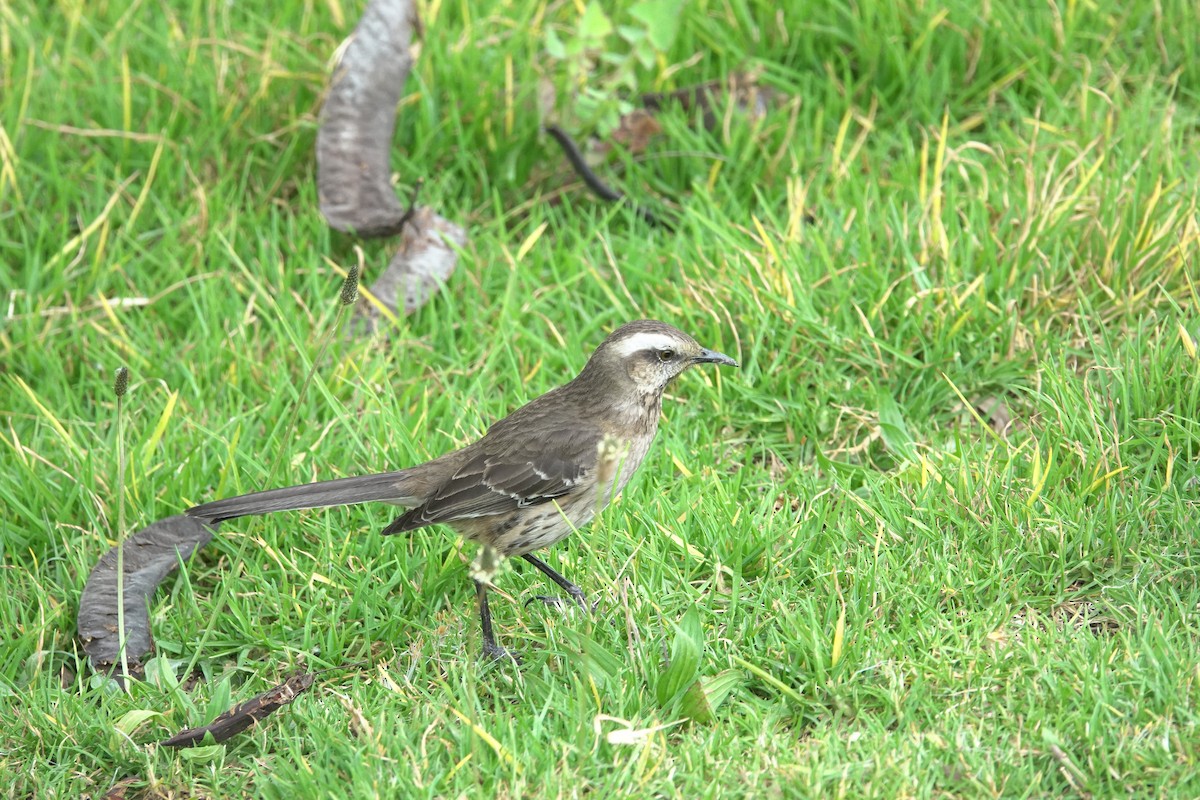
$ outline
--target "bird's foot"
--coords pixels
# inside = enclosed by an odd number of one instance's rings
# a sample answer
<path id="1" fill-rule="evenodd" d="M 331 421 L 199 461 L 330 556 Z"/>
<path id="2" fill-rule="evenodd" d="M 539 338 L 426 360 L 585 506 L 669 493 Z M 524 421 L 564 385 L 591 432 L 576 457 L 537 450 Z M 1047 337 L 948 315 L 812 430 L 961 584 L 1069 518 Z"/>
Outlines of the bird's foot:
<path id="1" fill-rule="evenodd" d="M 546 606 L 566 611 L 564 610 L 569 607 L 562 597 L 552 596 L 546 596 L 538 595 L 531 598 L 525 602 L 525 608 L 535 601 L 540 601 Z M 585 595 L 581 591 L 577 594 L 571 594 L 571 599 L 575 605 L 587 613 L 591 614 L 594 613 L 600 602 L 599 600 L 589 603 Z"/>
<path id="2" fill-rule="evenodd" d="M 498 645 L 494 642 L 484 641 L 482 647 L 483 653 L 486 660 L 499 662 L 500 661 L 510 660 L 519 666 L 523 661 L 522 657 L 518 651 L 508 649 Z"/>

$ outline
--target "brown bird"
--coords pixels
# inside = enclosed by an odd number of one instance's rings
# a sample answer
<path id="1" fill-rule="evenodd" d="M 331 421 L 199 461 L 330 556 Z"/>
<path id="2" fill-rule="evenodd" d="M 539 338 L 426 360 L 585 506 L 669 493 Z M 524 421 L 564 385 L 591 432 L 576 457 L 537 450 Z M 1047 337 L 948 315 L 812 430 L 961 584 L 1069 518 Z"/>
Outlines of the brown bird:
<path id="1" fill-rule="evenodd" d="M 730 356 L 701 347 L 692 337 L 660 321 L 642 320 L 625 324 L 607 337 L 574 380 L 537 398 L 496 423 L 478 441 L 423 464 L 402 470 L 276 489 L 224 499 L 190 508 L 188 515 L 214 522 L 271 512 L 382 501 L 408 508 L 382 531 L 389 535 L 441 523 L 506 557 L 520 556 L 546 575 L 586 609 L 590 609 L 580 588 L 531 553 L 557 542 L 588 522 L 625 486 L 646 455 L 657 430 L 664 388 L 688 367 L 702 363 L 739 366 Z M 508 654 L 495 643 L 485 581 L 476 579 L 484 652 L 494 658 Z"/>

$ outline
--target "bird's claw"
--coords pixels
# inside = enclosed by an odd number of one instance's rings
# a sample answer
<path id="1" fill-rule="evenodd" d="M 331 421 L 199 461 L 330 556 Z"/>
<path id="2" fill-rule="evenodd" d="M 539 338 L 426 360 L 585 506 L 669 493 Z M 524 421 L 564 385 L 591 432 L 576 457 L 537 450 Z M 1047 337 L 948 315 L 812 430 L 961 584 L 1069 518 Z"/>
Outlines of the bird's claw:
<path id="1" fill-rule="evenodd" d="M 565 609 L 569 607 L 561 597 L 540 595 L 529 598 L 524 605 L 526 608 L 535 601 L 540 601 L 546 606 L 565 611 Z M 582 593 L 578 595 L 571 595 L 574 604 L 584 611 L 589 614 L 593 614 L 599 605 L 599 600 L 589 603 Z"/>
<path id="2" fill-rule="evenodd" d="M 512 660 L 515 664 L 520 665 L 523 660 L 519 652 L 505 648 L 494 643 L 485 641 L 483 644 L 483 654 L 487 660 L 497 662 L 507 660 Z"/>
<path id="3" fill-rule="evenodd" d="M 536 601 L 539 601 L 545 605 L 551 607 L 562 610 L 564 604 L 561 598 L 553 596 L 547 596 L 539 595 L 531 597 L 524 603 L 524 607 L 527 608 Z"/>

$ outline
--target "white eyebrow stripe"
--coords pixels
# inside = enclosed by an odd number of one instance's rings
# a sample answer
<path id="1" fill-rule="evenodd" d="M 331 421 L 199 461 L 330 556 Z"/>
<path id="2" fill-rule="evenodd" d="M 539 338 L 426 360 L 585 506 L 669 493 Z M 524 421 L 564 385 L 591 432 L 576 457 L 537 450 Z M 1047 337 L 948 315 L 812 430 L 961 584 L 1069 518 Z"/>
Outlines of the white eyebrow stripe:
<path id="1" fill-rule="evenodd" d="M 627 357 L 637 352 L 650 350 L 671 349 L 677 348 L 680 344 L 677 338 L 665 333 L 653 332 L 640 332 L 628 338 L 614 343 L 614 348 L 620 356 Z"/>

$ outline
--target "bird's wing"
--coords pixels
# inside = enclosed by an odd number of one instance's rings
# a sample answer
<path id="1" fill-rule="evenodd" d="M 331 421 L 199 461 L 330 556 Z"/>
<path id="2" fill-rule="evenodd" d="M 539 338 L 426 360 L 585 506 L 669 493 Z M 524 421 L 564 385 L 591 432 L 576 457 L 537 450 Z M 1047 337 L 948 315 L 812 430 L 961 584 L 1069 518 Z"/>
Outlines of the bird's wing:
<path id="1" fill-rule="evenodd" d="M 458 519 L 488 516 L 550 501 L 570 493 L 595 466 L 600 433 L 585 426 L 572 429 L 555 431 L 513 443 L 511 439 L 502 447 L 488 446 L 491 442 L 481 441 L 477 452 L 437 491 L 423 505 L 408 512 L 389 527 L 388 533 Z"/>

